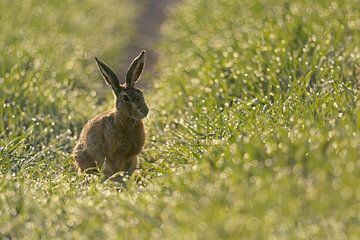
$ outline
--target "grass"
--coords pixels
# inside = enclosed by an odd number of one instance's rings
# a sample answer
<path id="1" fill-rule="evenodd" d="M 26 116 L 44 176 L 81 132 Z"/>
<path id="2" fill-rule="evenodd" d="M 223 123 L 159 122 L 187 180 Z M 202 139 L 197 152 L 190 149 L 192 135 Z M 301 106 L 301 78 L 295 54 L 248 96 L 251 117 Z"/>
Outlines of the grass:
<path id="1" fill-rule="evenodd" d="M 159 67 L 161 80 L 155 81 L 156 87 L 146 96 L 152 109 L 151 117 L 147 120 L 148 141 L 141 159 L 143 168 L 130 179 L 126 189 L 90 176 L 78 176 L 73 169 L 69 153 L 85 120 L 109 105 L 96 102 L 98 95 L 89 97 L 88 86 L 92 95 L 104 92 L 100 85 L 89 86 L 87 78 L 99 78 L 89 57 L 100 50 L 110 59 L 116 58 L 113 51 L 119 45 L 117 33 L 90 22 L 80 21 L 71 28 L 65 24 L 63 29 L 52 29 L 54 34 L 44 35 L 36 30 L 29 31 L 27 38 L 40 46 L 33 52 L 27 53 L 32 64 L 19 63 L 15 53 L 20 49 L 24 52 L 32 49 L 22 41 L 15 42 L 17 21 L 0 13 L 0 22 L 12 25 L 6 33 L 0 32 L 0 38 L 14 44 L 9 53 L 1 53 L 0 116 L 3 120 L 1 129 L 0 200 L 0 236 L 7 238 L 38 238 L 191 239 L 354 239 L 360 238 L 359 137 L 360 112 L 359 95 L 360 31 L 360 5 L 357 0 L 335 1 L 227 1 L 184 0 L 174 8 L 163 28 Z M 41 18 L 61 17 L 62 13 L 87 7 L 96 6 L 92 21 L 96 22 L 101 13 L 114 10 L 111 3 L 98 5 L 96 1 L 85 1 L 73 8 L 48 6 L 55 13 Z M 42 45 L 35 40 L 39 37 L 50 38 L 63 34 L 63 40 L 78 39 L 78 44 L 70 45 L 70 49 L 83 48 L 89 58 L 82 60 L 71 51 L 61 50 L 62 43 Z M 99 45 L 86 40 L 90 28 L 94 37 L 108 42 L 103 49 L 98 49 Z M 24 21 L 31 28 L 37 28 L 38 23 Z M 131 14 L 124 10 L 124 15 L 115 15 L 120 18 L 127 18 Z M 115 27 L 119 24 L 132 28 L 121 21 L 114 21 Z M 73 65 L 66 63 L 75 58 Z M 123 1 L 119 7 L 130 2 Z M 65 55 L 58 59 L 60 52 Z M 36 59 L 43 63 L 38 66 Z"/>
<path id="2" fill-rule="evenodd" d="M 1 83 L 0 96 L 1 131 L 3 161 L 0 168 L 5 172 L 11 169 L 16 172 L 20 169 L 22 164 L 38 163 L 38 159 L 29 161 L 29 156 L 39 156 L 40 151 L 51 152 L 48 157 L 52 158 L 58 154 L 66 156 L 72 146 L 73 137 L 79 133 L 81 125 L 98 109 L 96 102 L 104 99 L 102 81 L 93 81 L 97 76 L 97 70 L 92 57 L 96 54 L 118 62 L 123 48 L 131 39 L 133 32 L 131 24 L 134 20 L 135 7 L 125 0 L 120 2 L 110 1 L 102 2 L 89 0 L 80 2 L 72 1 L 53 1 L 46 3 L 39 1 L 25 1 L 21 2 L 1 1 L 1 22 L 3 27 L 0 36 L 0 59 Z M 114 17 L 104 17 L 104 12 Z M 56 155 L 55 150 L 61 151 Z"/>

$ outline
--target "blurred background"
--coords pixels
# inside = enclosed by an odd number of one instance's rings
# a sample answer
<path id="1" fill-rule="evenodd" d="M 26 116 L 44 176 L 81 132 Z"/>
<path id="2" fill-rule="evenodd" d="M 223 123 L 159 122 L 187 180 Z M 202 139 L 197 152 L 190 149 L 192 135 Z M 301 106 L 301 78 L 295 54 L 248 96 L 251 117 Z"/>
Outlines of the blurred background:
<path id="1" fill-rule="evenodd" d="M 158 54 L 155 50 L 159 43 L 160 37 L 160 28 L 166 17 L 168 11 L 170 7 L 180 0 L 144 0 L 139 2 L 141 5 L 141 10 L 138 15 L 135 25 L 136 31 L 133 41 L 131 41 L 127 50 L 127 61 L 121 66 L 125 66 L 128 64 L 128 60 L 132 58 L 138 54 L 142 49 L 146 49 L 148 51 L 147 60 L 147 69 L 153 71 L 155 70 L 156 61 Z M 126 69 L 120 69 L 123 74 L 125 73 Z M 142 83 L 146 85 L 146 82 Z"/>
<path id="2" fill-rule="evenodd" d="M 66 0 L 0 0 L 0 239 L 287 239 L 360 239 L 360 80 L 360 0 Z M 141 166 L 128 181 L 125 188 L 116 183 L 104 181 L 100 177 L 77 174 L 73 166 L 71 151 L 84 124 L 95 115 L 114 106 L 111 90 L 104 82 L 94 61 L 95 55 L 114 68 L 122 79 L 131 61 L 143 49 L 148 50 L 148 59 L 143 77 L 139 80 L 151 112 L 144 121 L 147 133 L 146 145 L 139 157 Z"/>
<path id="3" fill-rule="evenodd" d="M 43 119 L 54 118 L 63 124 L 67 123 L 68 127 L 76 131 L 73 126 L 82 123 L 94 110 L 101 111 L 102 103 L 107 99 L 111 101 L 111 93 L 102 80 L 93 58 L 97 56 L 116 70 L 121 80 L 124 78 L 126 71 L 132 60 L 143 49 L 148 50 L 146 69 L 143 78 L 139 83 L 140 87 L 148 86 L 151 78 L 155 78 L 156 74 L 155 67 L 157 54 L 155 50 L 159 40 L 160 26 L 166 15 L 167 8 L 176 2 L 175 0 L 152 0 L 146 1 L 112 0 L 103 1 L 91 0 L 82 1 L 74 0 L 56 0 L 49 2 L 37 0 L 26 0 L 22 1 L 0 0 L 0 20 L 2 28 L 0 35 L 0 50 L 1 87 L 0 92 L 3 103 L 23 106 L 5 113 L 1 131 L 23 131 L 15 127 L 20 123 L 10 116 L 29 115 L 29 119 L 21 120 L 22 128 L 26 129 L 37 116 Z M 53 118 L 47 115 L 54 114 Z"/>

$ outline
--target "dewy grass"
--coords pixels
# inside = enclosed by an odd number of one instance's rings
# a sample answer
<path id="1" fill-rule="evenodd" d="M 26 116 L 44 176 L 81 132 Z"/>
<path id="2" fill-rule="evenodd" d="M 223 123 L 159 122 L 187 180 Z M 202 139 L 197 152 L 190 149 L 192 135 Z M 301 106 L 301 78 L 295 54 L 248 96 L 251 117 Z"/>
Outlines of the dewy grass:
<path id="1" fill-rule="evenodd" d="M 152 111 L 148 124 L 148 139 L 145 151 L 141 156 L 142 170 L 135 174 L 124 189 L 113 183 L 91 176 L 78 176 L 72 167 L 70 152 L 83 121 L 101 111 L 95 101 L 99 85 L 84 92 L 82 86 L 88 86 L 87 76 L 96 78 L 93 72 L 95 68 L 85 60 L 68 63 L 74 56 L 70 50 L 60 59 L 55 57 L 62 44 L 46 44 L 47 36 L 33 30 L 28 33 L 29 41 L 35 43 L 38 36 L 43 39 L 32 52 L 26 53 L 30 48 L 8 29 L 6 34 L 0 33 L 1 44 L 17 43 L 8 48 L 13 54 L 0 52 L 0 101 L 1 133 L 0 154 L 0 236 L 10 238 L 62 238 L 161 239 L 358 239 L 360 235 L 360 211 L 359 112 L 360 6 L 357 0 L 335 1 L 288 1 L 186 0 L 176 5 L 163 28 L 163 37 L 160 52 L 160 76 L 152 95 L 146 96 Z M 104 30 L 97 25 L 74 19 L 62 29 L 51 28 L 50 40 L 59 30 L 64 39 L 78 39 L 75 49 L 81 48 L 78 53 L 100 46 L 87 41 L 85 35 L 95 25 L 94 36 L 109 44 L 105 51 L 113 59 L 112 50 L 117 44 L 113 42 L 112 31 Z M 65 13 L 72 17 L 80 9 L 100 17 L 104 12 L 125 9 L 112 7 L 115 1 L 68 1 L 78 5 L 66 5 L 56 1 L 40 5 L 51 8 L 55 15 L 38 15 L 48 21 Z M 36 26 L 42 22 L 14 20 L 4 13 L 0 17 L 2 25 L 17 26 L 15 22 Z M 17 49 L 32 62 L 18 62 Z"/>
<path id="2" fill-rule="evenodd" d="M 319 1 L 315 3 L 310 1 L 295 2 L 279 1 L 184 1 L 174 12 L 170 20 L 164 27 L 161 64 L 163 80 L 159 83 L 158 90 L 168 95 L 155 100 L 160 110 L 154 133 L 154 150 L 158 141 L 164 142 L 159 151 L 163 166 L 170 167 L 171 175 L 185 169 L 185 173 L 168 185 L 174 195 L 181 196 L 186 205 L 182 207 L 180 202 L 172 203 L 182 209 L 180 221 L 170 228 L 175 231 L 185 232 L 193 237 L 235 238 L 242 236 L 263 239 L 272 238 L 349 238 L 356 239 L 359 235 L 359 173 L 359 127 L 359 90 L 358 81 L 360 57 L 358 43 L 360 39 L 358 18 L 360 14 L 359 4 L 352 1 L 333 2 Z M 194 224 L 198 227 L 196 233 L 192 234 Z"/>
<path id="3" fill-rule="evenodd" d="M 98 107 L 96 105 L 97 98 L 96 94 L 101 94 L 102 81 L 93 81 L 98 77 L 93 57 L 96 54 L 116 60 L 119 55 L 132 36 L 133 32 L 131 24 L 135 18 L 135 6 L 128 1 L 101 1 L 53 1 L 49 2 L 37 1 L 23 1 L 19 2 L 5 1 L 0 2 L 0 10 L 2 30 L 0 34 L 0 93 L 0 138 L 2 142 L 2 153 L 10 157 L 11 164 L 1 164 L 0 169 L 5 170 L 14 169 L 21 163 L 37 162 L 33 157 L 38 155 L 44 149 L 49 149 L 44 153 L 49 161 L 56 155 L 55 148 L 65 156 L 70 151 L 73 141 L 87 117 L 92 116 Z M 10 156 L 7 147 L 12 140 L 23 136 L 27 137 Z M 15 151 L 19 158 L 14 157 Z"/>

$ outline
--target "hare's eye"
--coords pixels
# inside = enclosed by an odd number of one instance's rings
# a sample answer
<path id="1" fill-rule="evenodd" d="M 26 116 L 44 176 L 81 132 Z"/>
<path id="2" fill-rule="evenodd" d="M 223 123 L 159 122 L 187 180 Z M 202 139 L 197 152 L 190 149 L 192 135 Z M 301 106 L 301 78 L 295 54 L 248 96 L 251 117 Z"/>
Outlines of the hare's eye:
<path id="1" fill-rule="evenodd" d="M 123 95 L 122 97 L 125 102 L 128 102 L 129 101 L 129 97 L 127 95 Z"/>

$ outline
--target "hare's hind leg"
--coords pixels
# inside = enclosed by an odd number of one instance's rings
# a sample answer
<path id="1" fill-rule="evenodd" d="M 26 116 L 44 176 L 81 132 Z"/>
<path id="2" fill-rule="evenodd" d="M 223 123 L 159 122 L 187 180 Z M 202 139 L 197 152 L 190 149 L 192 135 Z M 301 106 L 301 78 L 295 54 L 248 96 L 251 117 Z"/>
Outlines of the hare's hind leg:
<path id="1" fill-rule="evenodd" d="M 79 172 L 91 173 L 94 174 L 98 173 L 98 171 L 97 166 L 95 162 L 86 150 L 80 148 L 82 147 L 78 145 L 74 150 L 73 154 L 73 158 L 78 168 Z"/>

